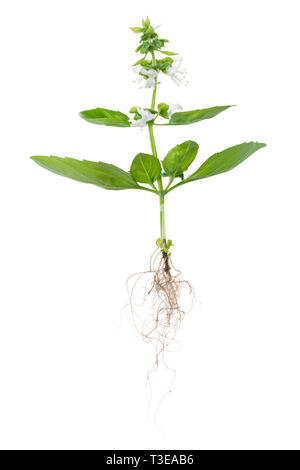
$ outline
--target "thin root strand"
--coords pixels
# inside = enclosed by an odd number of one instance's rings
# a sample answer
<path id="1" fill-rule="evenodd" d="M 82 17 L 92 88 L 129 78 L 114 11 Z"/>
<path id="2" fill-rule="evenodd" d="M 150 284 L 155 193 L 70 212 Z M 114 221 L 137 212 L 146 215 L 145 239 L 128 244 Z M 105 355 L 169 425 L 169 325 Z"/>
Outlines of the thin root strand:
<path id="1" fill-rule="evenodd" d="M 151 257 L 149 270 L 130 276 L 127 281 L 127 286 L 129 294 L 129 303 L 135 327 L 145 341 L 153 345 L 155 349 L 155 367 L 158 367 L 159 359 L 161 356 L 164 364 L 164 354 L 174 340 L 183 318 L 188 310 L 184 309 L 181 304 L 185 297 L 184 293 L 193 298 L 193 290 L 189 282 L 180 279 L 181 272 L 175 269 L 171 260 L 170 256 L 166 253 L 156 250 Z M 129 284 L 133 279 L 133 283 L 130 289 Z"/>

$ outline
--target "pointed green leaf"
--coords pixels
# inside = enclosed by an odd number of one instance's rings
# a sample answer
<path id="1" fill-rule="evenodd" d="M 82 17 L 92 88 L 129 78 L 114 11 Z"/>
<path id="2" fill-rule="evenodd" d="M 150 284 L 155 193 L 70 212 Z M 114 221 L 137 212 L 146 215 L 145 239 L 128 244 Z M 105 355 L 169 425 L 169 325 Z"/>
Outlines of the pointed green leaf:
<path id="1" fill-rule="evenodd" d="M 183 183 L 197 180 L 225 172 L 229 171 L 241 163 L 251 155 L 258 150 L 266 146 L 267 145 L 263 143 L 253 142 L 249 142 L 233 146 L 215 154 L 210 157 L 202 164 L 198 170 L 197 170 L 184 181 Z"/>
<path id="2" fill-rule="evenodd" d="M 114 111 L 102 108 L 95 108 L 95 109 L 83 111 L 78 114 L 87 121 L 94 124 L 111 126 L 124 127 L 130 127 L 130 122 L 128 116 L 118 111 Z"/>
<path id="3" fill-rule="evenodd" d="M 178 53 L 176 53 L 169 51 L 164 51 L 160 50 L 159 52 L 165 55 L 170 56 L 178 55 Z"/>
<path id="4" fill-rule="evenodd" d="M 145 59 L 146 55 L 144 56 L 136 62 L 132 65 L 135 66 L 143 63 Z"/>
<path id="5" fill-rule="evenodd" d="M 142 22 L 143 27 L 146 28 L 150 26 L 150 20 L 148 16 L 147 15 L 146 19 L 143 19 Z"/>
<path id="6" fill-rule="evenodd" d="M 143 32 L 143 28 L 137 27 L 130 27 L 131 30 L 135 33 L 141 33 Z"/>
<path id="7" fill-rule="evenodd" d="M 182 125 L 191 124 L 202 120 L 209 119 L 217 115 L 223 111 L 224 111 L 232 106 L 217 106 L 212 108 L 193 110 L 194 111 L 177 112 L 172 115 L 169 121 L 169 125 Z"/>
<path id="8" fill-rule="evenodd" d="M 186 171 L 195 158 L 197 154 L 199 146 L 196 142 L 192 141 L 186 141 L 176 146 L 169 151 L 163 161 L 163 167 L 165 171 L 168 176 L 174 177 Z"/>
<path id="9" fill-rule="evenodd" d="M 157 107 L 159 115 L 166 119 L 169 119 L 168 113 L 169 105 L 165 103 L 159 103 Z"/>
<path id="10" fill-rule="evenodd" d="M 161 166 L 159 160 L 152 155 L 142 153 L 138 153 L 135 157 L 132 162 L 130 170 L 131 174 L 135 180 L 142 183 L 146 183 L 151 185 L 153 182 L 157 180 L 161 173 Z"/>
<path id="11" fill-rule="evenodd" d="M 80 161 L 72 158 L 62 158 L 54 156 L 32 156 L 31 159 L 41 166 L 54 173 L 82 182 L 96 185 L 106 189 L 117 190 L 133 188 L 137 188 L 139 187 L 131 175 L 131 174 L 121 169 L 114 165 L 101 162 L 95 162 L 84 160 Z"/>

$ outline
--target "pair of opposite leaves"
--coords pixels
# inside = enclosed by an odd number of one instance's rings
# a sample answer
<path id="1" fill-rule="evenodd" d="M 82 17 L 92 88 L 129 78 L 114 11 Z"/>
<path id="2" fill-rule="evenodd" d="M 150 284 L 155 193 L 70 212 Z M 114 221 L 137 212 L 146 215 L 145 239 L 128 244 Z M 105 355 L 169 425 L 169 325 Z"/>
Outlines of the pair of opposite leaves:
<path id="1" fill-rule="evenodd" d="M 63 158 L 54 156 L 36 156 L 30 157 L 39 165 L 55 173 L 78 181 L 93 184 L 108 189 L 118 190 L 123 189 L 148 189 L 141 186 L 137 183 L 153 184 L 159 177 L 162 171 L 160 161 L 152 155 L 140 153 L 134 158 L 129 173 L 114 165 L 102 162 L 82 161 L 67 157 Z M 228 148 L 209 157 L 196 171 L 181 182 L 183 184 L 231 170 L 259 149 L 265 146 L 265 144 L 256 142 L 247 142 Z M 170 150 L 162 162 L 165 174 L 173 180 L 177 176 L 182 175 L 188 168 L 195 158 L 198 150 L 198 143 L 191 141 L 186 141 Z M 121 127 L 131 127 L 129 117 L 120 112 L 101 108 L 97 108 L 92 110 L 80 112 L 80 116 L 89 122 L 96 124 Z M 206 109 L 174 113 L 166 125 L 184 125 L 211 118 L 230 107 L 231 106 L 219 106 Z"/>

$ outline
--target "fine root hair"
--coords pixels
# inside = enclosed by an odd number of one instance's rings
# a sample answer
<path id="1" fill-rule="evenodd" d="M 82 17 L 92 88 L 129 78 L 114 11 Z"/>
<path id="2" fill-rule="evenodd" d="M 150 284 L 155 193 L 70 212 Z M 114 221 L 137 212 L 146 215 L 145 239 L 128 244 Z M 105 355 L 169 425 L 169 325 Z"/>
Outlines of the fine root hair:
<path id="1" fill-rule="evenodd" d="M 145 342 L 149 343 L 155 348 L 155 362 L 152 370 L 158 367 L 160 360 L 168 368 L 165 362 L 164 353 L 170 351 L 170 346 L 174 341 L 178 330 L 184 317 L 191 307 L 185 307 L 187 303 L 192 304 L 194 297 L 193 289 L 188 281 L 181 279 L 181 272 L 175 269 L 170 256 L 159 249 L 154 252 L 151 257 L 149 270 L 131 275 L 127 280 L 127 287 L 129 298 L 129 305 L 135 327 Z"/>

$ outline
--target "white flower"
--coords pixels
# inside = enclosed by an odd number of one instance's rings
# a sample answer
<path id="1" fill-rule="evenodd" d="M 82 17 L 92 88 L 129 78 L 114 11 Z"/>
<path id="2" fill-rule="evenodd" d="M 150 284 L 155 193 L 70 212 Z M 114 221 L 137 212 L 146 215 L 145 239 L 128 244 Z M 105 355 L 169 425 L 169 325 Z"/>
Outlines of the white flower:
<path id="1" fill-rule="evenodd" d="M 166 73 L 178 86 L 182 84 L 186 84 L 186 69 L 181 68 L 182 59 L 180 55 L 178 55 L 174 57 L 172 65 L 166 69 Z"/>
<path id="2" fill-rule="evenodd" d="M 138 84 L 139 88 L 154 88 L 155 84 L 155 78 L 157 77 L 157 73 L 156 71 L 152 69 L 148 70 L 145 69 L 139 65 L 133 67 L 134 72 L 138 74 L 139 74 L 139 79 L 135 82 Z"/>
<path id="3" fill-rule="evenodd" d="M 181 105 L 177 103 L 178 104 L 174 104 L 170 102 L 166 102 L 166 103 L 169 107 L 167 111 L 169 119 L 174 113 L 182 111 L 183 109 Z"/>
<path id="4" fill-rule="evenodd" d="M 136 120 L 134 119 L 131 120 L 131 126 L 136 127 L 145 127 L 148 121 L 150 121 L 154 119 L 154 114 L 147 110 L 141 107 L 137 107 L 137 111 L 141 116 L 141 118 Z"/>

